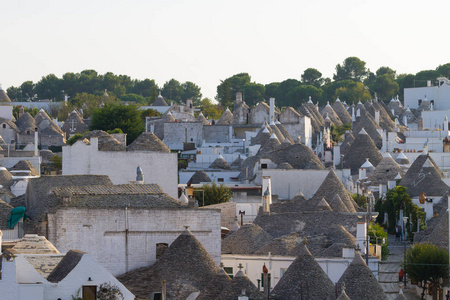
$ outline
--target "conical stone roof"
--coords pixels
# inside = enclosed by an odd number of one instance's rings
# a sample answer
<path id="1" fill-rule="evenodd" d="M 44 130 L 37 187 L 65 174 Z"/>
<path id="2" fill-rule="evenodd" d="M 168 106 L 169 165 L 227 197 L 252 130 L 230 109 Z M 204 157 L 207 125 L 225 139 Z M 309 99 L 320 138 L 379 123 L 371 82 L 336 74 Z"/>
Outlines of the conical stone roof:
<path id="1" fill-rule="evenodd" d="M 301 240 L 298 233 L 294 233 L 282 236 L 274 239 L 253 253 L 256 254 L 267 255 L 270 251 L 271 255 L 287 256 L 291 256 L 294 250 L 298 245 Z"/>
<path id="2" fill-rule="evenodd" d="M 259 153 L 261 154 L 265 154 L 275 150 L 279 149 L 281 144 L 275 133 L 272 133 L 272 134 L 268 141 L 260 148 Z"/>
<path id="3" fill-rule="evenodd" d="M 127 148 L 127 151 L 148 151 L 155 152 L 170 153 L 170 150 L 154 133 L 150 132 L 144 132 L 136 138 Z"/>
<path id="4" fill-rule="evenodd" d="M 295 144 L 288 147 L 281 149 L 276 150 L 271 152 L 263 157 L 270 158 L 274 163 L 279 164 L 285 162 L 289 163 L 294 169 L 316 169 L 321 170 L 325 169 L 322 163 L 316 155 L 312 151 L 310 148 L 302 144 Z"/>
<path id="5" fill-rule="evenodd" d="M 331 199 L 333 200 L 329 201 L 328 202 L 333 211 L 340 212 L 349 212 L 348 208 L 347 207 L 343 202 L 340 197 L 339 194 L 337 194 Z"/>
<path id="6" fill-rule="evenodd" d="M 302 106 L 299 107 L 300 112 L 311 119 L 311 125 L 313 129 L 313 132 L 319 132 L 322 125 L 321 126 L 318 120 L 317 120 L 315 115 L 313 114 L 305 103 L 303 103 Z"/>
<path id="7" fill-rule="evenodd" d="M 201 169 L 200 171 L 196 171 L 192 177 L 190 178 L 189 183 L 192 184 L 197 184 L 207 182 L 212 182 L 211 178 L 203 171 Z"/>
<path id="8" fill-rule="evenodd" d="M 223 290 L 230 284 L 231 280 L 230 278 L 221 267 L 220 269 L 207 285 L 201 292 L 196 299 L 197 300 L 206 300 L 217 299 L 220 295 Z"/>
<path id="9" fill-rule="evenodd" d="M 355 137 L 355 139 L 351 145 L 350 148 L 343 158 L 343 167 L 351 169 L 351 174 L 358 174 L 360 166 L 362 166 L 366 161 L 367 157 L 372 164 L 375 168 L 382 159 L 382 157 L 373 141 L 367 133 L 363 128 Z"/>
<path id="10" fill-rule="evenodd" d="M 244 160 L 240 155 L 232 162 L 231 167 L 236 167 L 240 168 L 242 164 L 244 161 Z"/>
<path id="11" fill-rule="evenodd" d="M 13 181 L 12 178 L 12 174 L 4 167 L 0 167 L 0 185 L 2 185 L 4 187 L 8 188 L 12 185 Z"/>
<path id="12" fill-rule="evenodd" d="M 280 142 L 284 140 L 285 138 L 283 134 L 282 134 L 280 130 L 275 124 L 276 123 L 272 123 L 269 125 L 271 130 L 272 130 L 272 134 L 275 134 L 278 139 Z"/>
<path id="13" fill-rule="evenodd" d="M 385 154 L 380 162 L 369 176 L 367 180 L 372 182 L 369 184 L 373 186 L 381 184 L 387 185 L 387 182 L 394 180 L 399 173 L 403 175 L 403 170 L 394 160 L 389 154 Z"/>
<path id="14" fill-rule="evenodd" d="M 333 105 L 332 107 L 335 112 L 343 124 L 352 124 L 352 118 L 350 114 L 348 112 L 345 107 L 339 99 L 337 99 Z"/>
<path id="15" fill-rule="evenodd" d="M 210 124 L 208 120 L 205 117 L 201 111 L 196 120 L 202 122 L 203 125 L 208 125 Z"/>
<path id="16" fill-rule="evenodd" d="M 264 125 L 263 125 L 261 129 L 259 130 L 257 134 L 251 141 L 251 145 L 263 145 L 268 141 L 270 137 L 272 132 L 270 128 Z"/>
<path id="17" fill-rule="evenodd" d="M 271 204 L 270 208 L 272 212 L 276 213 L 291 212 L 297 212 L 302 210 L 307 200 L 303 193 L 299 190 L 290 201 L 280 201 L 276 203 Z"/>
<path id="18" fill-rule="evenodd" d="M 346 293 L 344 289 L 343 290 L 342 288 L 341 293 L 337 299 L 338 300 L 351 300 Z"/>
<path id="19" fill-rule="evenodd" d="M 320 202 L 322 198 L 329 199 L 333 199 L 338 194 L 340 198 L 346 207 L 348 211 L 353 213 L 356 212 L 357 205 L 354 201 L 349 192 L 343 185 L 337 176 L 333 169 L 331 169 L 319 188 L 313 198 L 308 201 L 307 204 L 314 204 Z M 310 210 L 314 210 L 312 207 Z"/>
<path id="20" fill-rule="evenodd" d="M 424 193 L 428 196 L 443 196 L 449 187 L 442 181 L 443 175 L 442 173 L 432 158 L 428 155 L 419 155 L 416 159 L 402 179 L 400 185 L 407 188 L 406 192 L 412 197 L 420 196 L 421 193 Z"/>
<path id="21" fill-rule="evenodd" d="M 308 108 L 311 113 L 315 116 L 315 118 L 319 124 L 320 126 L 324 126 L 325 124 L 324 118 L 322 116 L 319 112 L 316 106 L 316 105 L 311 102 L 307 102 L 309 103 L 304 103 Z"/>
<path id="22" fill-rule="evenodd" d="M 322 200 L 317 204 L 316 209 L 316 210 L 321 211 L 332 211 L 332 209 L 328 203 L 325 199 L 326 198 L 322 198 Z"/>
<path id="23" fill-rule="evenodd" d="M 91 131 L 85 135 L 84 134 L 84 138 L 89 139 L 89 140 L 94 137 L 94 138 L 98 138 L 98 149 L 101 151 L 122 151 L 126 150 L 126 146 L 121 143 L 115 138 L 111 135 L 101 130 L 93 130 L 95 131 Z"/>
<path id="24" fill-rule="evenodd" d="M 152 106 L 168 106 L 168 105 L 164 99 L 160 93 L 156 100 L 152 103 Z"/>
<path id="25" fill-rule="evenodd" d="M 12 248 L 12 252 L 20 254 L 59 254 L 60 252 L 56 249 L 52 243 L 47 240 L 44 236 L 39 236 L 36 234 L 27 234 Z"/>
<path id="26" fill-rule="evenodd" d="M 216 125 L 233 125 L 233 115 L 229 109 L 227 108 L 220 118 L 216 123 Z"/>
<path id="27" fill-rule="evenodd" d="M 292 145 L 295 142 L 289 133 L 284 126 L 284 125 L 278 122 L 275 122 L 276 126 L 280 131 L 282 134 L 284 138 L 285 141 L 287 139 Z M 282 141 L 284 140 L 279 140 Z"/>
<path id="28" fill-rule="evenodd" d="M 151 292 L 161 292 L 161 280 L 167 280 L 167 299 L 186 299 L 192 292 L 204 289 L 212 278 L 217 274 L 219 268 L 200 242 L 195 237 L 189 230 L 185 230 L 169 247 L 155 264 L 151 266 L 138 269 L 124 274 L 117 278 L 138 298 L 147 298 Z"/>
<path id="29" fill-rule="evenodd" d="M 245 290 L 245 294 L 249 299 L 256 300 L 265 300 L 266 298 L 257 288 L 243 272 L 239 270 L 221 293 L 219 297 L 215 298 L 218 300 L 225 300 L 238 299 L 239 296 L 242 295 L 242 291 Z"/>
<path id="30" fill-rule="evenodd" d="M 281 300 L 295 300 L 300 299 L 298 295 L 306 295 L 305 299 L 327 299 L 330 295 L 334 293 L 334 286 L 332 282 L 316 261 L 304 243 L 301 247 L 300 252 L 298 256 L 285 272 L 283 276 L 273 290 L 270 296 L 274 299 Z"/>
<path id="31" fill-rule="evenodd" d="M 353 134 L 351 133 L 349 133 L 345 138 L 342 143 L 340 148 L 341 154 L 345 155 L 348 151 L 350 148 L 350 146 L 353 142 L 355 138 Z"/>
<path id="32" fill-rule="evenodd" d="M 30 171 L 30 175 L 33 176 L 39 176 L 39 173 L 34 167 L 29 160 L 21 160 L 15 164 L 11 169 L 11 170 L 18 171 Z"/>
<path id="33" fill-rule="evenodd" d="M 84 133 L 88 131 L 89 129 L 88 127 L 84 122 L 79 113 L 75 110 L 73 110 L 65 121 L 62 127 L 62 130 L 67 134 L 65 135 L 79 133 Z M 72 133 L 73 129 L 75 129 L 74 132 L 73 131 Z"/>
<path id="34" fill-rule="evenodd" d="M 237 231 L 225 238 L 222 242 L 222 253 L 241 254 L 250 254 L 257 250 L 269 242 L 274 238 L 262 229 L 259 225 L 253 224 L 245 224 L 238 229 Z"/>
<path id="35" fill-rule="evenodd" d="M 216 169 L 231 170 L 231 166 L 226 162 L 224 158 L 220 155 L 219 157 L 215 159 L 211 165 L 208 167 L 211 169 Z"/>
<path id="36" fill-rule="evenodd" d="M 332 107 L 328 104 L 322 109 L 321 114 L 324 119 L 327 117 L 329 117 L 332 122 L 337 126 L 341 126 L 343 124 L 342 122 Z"/>
<path id="37" fill-rule="evenodd" d="M 409 165 L 410 163 L 410 162 L 406 155 L 402 152 L 400 152 L 395 159 L 396 162 L 400 165 Z"/>
<path id="38" fill-rule="evenodd" d="M 377 125 L 374 119 L 370 114 L 366 113 L 363 117 L 359 119 L 359 121 L 355 124 L 354 125 L 352 130 L 354 134 L 358 134 L 364 127 L 364 129 L 370 137 L 371 137 L 378 149 L 381 149 L 382 145 L 382 137 L 378 131 L 377 130 L 377 129 L 381 129 L 381 127 Z"/>
<path id="39" fill-rule="evenodd" d="M 28 130 L 32 132 L 34 132 L 36 127 L 35 120 L 28 112 L 25 112 L 17 119 L 16 124 L 19 129 L 22 133 L 27 131 Z"/>
<path id="40" fill-rule="evenodd" d="M 278 165 L 277 164 L 277 169 L 289 170 L 294 168 L 289 164 L 290 163 L 285 162 L 282 163 Z"/>
<path id="41" fill-rule="evenodd" d="M 1 84 L 0 87 L 0 102 L 11 102 L 11 101 L 6 92 L 4 92 L 6 91 L 2 89 Z"/>
<path id="42" fill-rule="evenodd" d="M 387 299 L 385 293 L 372 272 L 368 267 L 358 252 L 355 257 L 349 266 L 345 271 L 339 280 L 337 285 L 341 285 L 345 284 L 347 296 L 351 299 L 357 299 L 378 300 Z"/>
<path id="43" fill-rule="evenodd" d="M 46 112 L 42 109 L 35 115 L 35 124 L 38 125 L 44 120 L 52 121 L 51 119 Z"/>

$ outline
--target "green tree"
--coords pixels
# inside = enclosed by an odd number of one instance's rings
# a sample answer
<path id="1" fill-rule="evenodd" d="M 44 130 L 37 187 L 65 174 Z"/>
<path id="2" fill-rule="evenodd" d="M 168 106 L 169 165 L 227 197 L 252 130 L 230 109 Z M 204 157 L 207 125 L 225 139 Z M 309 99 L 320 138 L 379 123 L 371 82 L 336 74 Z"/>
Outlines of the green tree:
<path id="1" fill-rule="evenodd" d="M 140 95 L 146 98 L 149 98 L 149 102 L 153 102 L 156 98 L 158 95 L 158 87 L 154 80 L 146 79 L 145 79 L 141 81 L 139 80 L 134 80 L 134 85 L 132 89 L 132 93 Z"/>
<path id="2" fill-rule="evenodd" d="M 11 100 L 12 101 L 20 102 L 22 99 L 22 92 L 20 88 L 21 87 L 16 87 L 12 86 L 8 88 L 7 89 L 6 91 L 8 96 Z"/>
<path id="3" fill-rule="evenodd" d="M 377 94 L 380 99 L 384 101 L 390 100 L 393 97 L 398 94 L 399 90 L 399 86 L 397 82 L 395 82 L 393 77 L 392 74 L 387 73 L 382 75 L 377 76 L 373 89 L 373 90 L 377 91 Z"/>
<path id="4" fill-rule="evenodd" d="M 61 87 L 67 95 L 71 97 L 75 96 L 78 92 L 82 92 L 79 83 L 79 78 L 80 74 L 71 72 L 66 72 L 68 73 L 63 74 L 61 82 Z"/>
<path id="5" fill-rule="evenodd" d="M 251 83 L 251 76 L 247 73 L 239 73 L 228 78 L 222 81 L 217 88 L 217 93 L 216 100 L 223 106 L 232 106 L 235 96 L 237 92 L 242 92 L 242 87 L 247 84 Z"/>
<path id="6" fill-rule="evenodd" d="M 114 95 L 104 96 L 100 96 L 84 93 L 80 93 L 82 94 L 77 94 L 73 97 L 69 99 L 70 108 L 69 109 L 73 110 L 73 108 L 83 108 L 83 116 L 86 118 L 90 117 L 94 110 L 100 107 L 102 103 L 105 105 L 110 104 L 119 103 L 118 99 L 116 99 Z M 61 116 L 64 118 L 68 116 L 66 113 L 65 116 Z"/>
<path id="7" fill-rule="evenodd" d="M 310 96 L 315 100 L 320 100 L 323 92 L 321 89 L 316 87 L 312 85 L 299 85 L 288 92 L 283 103 L 283 106 L 287 106 L 298 107 L 304 102 L 308 101 L 308 100 Z"/>
<path id="8" fill-rule="evenodd" d="M 276 95 L 277 103 L 278 106 L 289 106 L 289 101 L 292 100 L 292 96 L 290 99 L 287 95 L 293 90 L 299 86 L 303 85 L 302 84 L 301 82 L 295 79 L 288 79 L 283 81 L 279 84 L 279 85 L 276 91 Z"/>
<path id="9" fill-rule="evenodd" d="M 279 82 L 271 82 L 273 83 L 266 84 L 265 87 L 265 99 L 268 100 L 273 97 L 276 98 L 278 97 L 277 92 L 278 88 L 280 84 Z"/>
<path id="10" fill-rule="evenodd" d="M 301 79 L 304 84 L 308 85 L 312 85 L 316 87 L 320 87 L 323 83 L 322 73 L 317 70 L 318 69 L 313 68 L 309 68 L 304 71 L 305 72 L 301 75 Z"/>
<path id="11" fill-rule="evenodd" d="M 363 83 L 359 82 L 348 82 L 347 80 L 348 84 L 342 87 L 338 88 L 335 92 L 335 97 L 339 97 L 341 101 L 345 101 L 349 104 L 354 103 L 356 104 L 359 101 L 364 102 L 371 99 L 372 98 L 370 94 L 369 90 L 366 89 Z"/>
<path id="12" fill-rule="evenodd" d="M 39 112 L 39 109 L 31 107 L 30 108 L 26 107 L 23 107 L 24 111 L 24 112 L 28 112 L 34 119 L 35 115 Z M 14 106 L 13 109 L 13 115 L 16 119 L 16 121 L 19 117 L 19 111 L 20 107 L 18 106 Z"/>
<path id="13" fill-rule="evenodd" d="M 106 131 L 120 128 L 123 132 L 127 134 L 127 144 L 131 143 L 144 131 L 144 123 L 141 117 L 141 112 L 136 105 L 119 105 L 109 104 L 102 108 L 98 108 L 93 112 L 90 126 L 90 130 L 102 130 Z"/>
<path id="14" fill-rule="evenodd" d="M 242 86 L 243 100 L 248 104 L 246 105 L 252 106 L 256 105 L 256 103 L 263 101 L 264 101 L 265 90 L 265 86 L 263 84 L 259 84 L 259 83 L 254 82 L 252 83 L 248 83 Z"/>
<path id="15" fill-rule="evenodd" d="M 132 94 L 126 94 L 120 97 L 122 101 L 126 101 L 135 102 L 136 104 L 140 104 L 142 105 L 146 103 L 147 102 L 145 98 L 143 96 L 131 93 Z"/>
<path id="16" fill-rule="evenodd" d="M 213 104 L 212 100 L 207 98 L 203 98 L 200 104 L 200 108 L 202 111 L 205 117 L 211 119 L 216 119 L 220 118 L 220 117 L 224 111 L 223 107 L 219 106 L 220 105 Z"/>
<path id="17" fill-rule="evenodd" d="M 440 75 L 439 71 L 433 70 L 424 70 L 417 73 L 416 72 L 415 79 L 415 87 L 423 87 L 427 86 L 427 81 L 431 81 L 432 83 L 436 83 L 435 82 Z"/>
<path id="18" fill-rule="evenodd" d="M 336 74 L 334 74 L 333 79 L 336 81 L 342 80 L 349 79 L 357 81 L 362 81 L 367 74 L 367 71 L 365 66 L 365 62 L 356 57 L 349 57 L 344 60 L 342 65 L 340 64 L 336 65 Z"/>
<path id="19" fill-rule="evenodd" d="M 27 100 L 33 101 L 35 98 L 34 83 L 31 81 L 24 81 L 20 87 L 23 96 L 24 95 L 25 96 Z"/>
<path id="20" fill-rule="evenodd" d="M 440 65 L 435 69 L 439 72 L 440 76 L 444 76 L 445 77 L 450 78 L 450 63 L 446 63 L 448 64 Z"/>
<path id="21" fill-rule="evenodd" d="M 201 88 L 194 83 L 189 81 L 187 81 L 181 85 L 183 90 L 182 95 L 182 99 L 183 103 L 186 103 L 186 100 L 190 99 L 194 100 L 193 101 L 194 106 L 198 106 L 200 103 L 202 95 L 201 90 Z"/>
<path id="22" fill-rule="evenodd" d="M 422 300 L 425 297 L 426 283 L 431 282 L 434 288 L 432 292 L 437 293 L 435 288 L 439 283 L 440 279 L 448 279 L 449 257 L 447 250 L 438 247 L 438 246 L 428 243 L 424 243 L 422 244 L 416 244 L 411 246 L 407 251 L 405 256 L 405 260 L 402 265 L 404 270 L 412 280 L 422 282 Z"/>
<path id="23" fill-rule="evenodd" d="M 36 83 L 35 90 L 36 94 L 37 94 L 39 99 L 47 99 L 62 100 L 63 98 L 62 90 L 61 81 L 57 76 L 53 74 L 49 74 L 49 75 L 42 77 L 40 81 Z"/>
<path id="24" fill-rule="evenodd" d="M 203 192 L 194 192 L 194 197 L 198 202 L 201 207 L 203 204 L 203 194 L 204 192 L 204 206 L 215 204 L 224 203 L 229 201 L 232 197 L 232 193 L 231 189 L 224 184 L 223 183 L 219 185 L 214 182 L 212 183 L 203 185 Z"/>
<path id="25" fill-rule="evenodd" d="M 389 254 L 388 241 L 388 235 L 386 231 L 385 231 L 383 227 L 376 223 L 375 224 L 371 223 L 369 226 L 368 235 L 369 233 L 370 243 L 373 244 L 382 244 L 381 249 L 382 247 L 382 260 L 387 260 Z M 384 244 L 383 242 L 384 239 Z"/>
<path id="26" fill-rule="evenodd" d="M 168 100 L 172 100 L 177 103 L 180 104 L 182 103 L 183 92 L 183 88 L 179 81 L 176 80 L 172 78 L 172 79 L 166 82 L 165 83 L 162 88 L 161 93 L 161 94 L 164 98 Z"/>
<path id="27" fill-rule="evenodd" d="M 407 88 L 411 88 L 415 86 L 415 80 L 414 82 L 415 76 L 416 75 L 410 74 L 399 74 L 397 77 L 396 82 L 398 83 L 399 87 L 399 96 L 403 101 L 404 93 L 404 89 Z"/>

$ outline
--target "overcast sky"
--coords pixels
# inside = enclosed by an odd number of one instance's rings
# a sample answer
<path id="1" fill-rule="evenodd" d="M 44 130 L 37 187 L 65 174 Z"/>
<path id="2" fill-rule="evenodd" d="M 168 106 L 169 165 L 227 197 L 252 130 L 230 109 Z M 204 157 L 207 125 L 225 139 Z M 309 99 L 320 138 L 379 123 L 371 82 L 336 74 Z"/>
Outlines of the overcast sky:
<path id="1" fill-rule="evenodd" d="M 450 1 L 367 1 L 363 0 L 345 1 L 298 1 L 231 0 L 225 1 L 203 0 L 178 1 L 172 0 L 130 0 L 124 1 L 88 0 L 0 0 L 0 82 L 4 89 L 12 85 L 16 86 L 27 80 L 38 81 L 42 76 L 53 73 L 59 77 L 66 72 L 79 72 L 85 69 L 94 69 L 103 74 L 109 71 L 139 79 L 155 79 L 159 86 L 173 77 L 181 82 L 192 81 L 201 87 L 203 96 L 214 98 L 219 81 L 241 72 L 248 72 L 254 81 L 265 84 L 290 78 L 299 79 L 305 69 L 311 67 L 318 69 L 326 77 L 332 77 L 336 65 L 349 56 L 358 56 L 373 71 L 382 66 L 388 66 L 400 73 L 414 73 L 450 62 L 449 15 Z"/>

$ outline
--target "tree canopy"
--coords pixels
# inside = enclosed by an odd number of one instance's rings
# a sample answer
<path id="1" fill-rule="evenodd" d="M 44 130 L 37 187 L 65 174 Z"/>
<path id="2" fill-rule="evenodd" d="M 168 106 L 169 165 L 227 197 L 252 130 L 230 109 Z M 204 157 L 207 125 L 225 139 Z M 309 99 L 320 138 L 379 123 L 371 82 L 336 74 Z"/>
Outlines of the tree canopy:
<path id="1" fill-rule="evenodd" d="M 223 183 L 219 185 L 215 182 L 203 185 L 203 192 L 194 192 L 194 196 L 197 200 L 200 206 L 202 206 L 204 201 L 205 206 L 209 205 L 222 203 L 227 202 L 231 199 L 232 195 L 232 190 Z"/>

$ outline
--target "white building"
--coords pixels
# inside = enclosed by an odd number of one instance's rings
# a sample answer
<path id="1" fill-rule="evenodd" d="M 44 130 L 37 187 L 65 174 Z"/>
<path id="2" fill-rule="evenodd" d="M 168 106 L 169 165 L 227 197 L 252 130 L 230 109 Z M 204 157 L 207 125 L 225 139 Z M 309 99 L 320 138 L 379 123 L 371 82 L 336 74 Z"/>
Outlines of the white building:
<path id="1" fill-rule="evenodd" d="M 431 85 L 431 81 L 428 80 L 427 87 L 407 88 L 404 89 L 404 106 L 413 109 L 417 109 L 422 103 L 426 99 L 432 104 L 435 110 L 446 110 L 450 109 L 450 80 L 442 77 L 437 79 L 438 81 L 438 85 L 434 86 Z"/>

